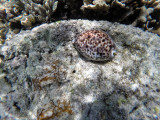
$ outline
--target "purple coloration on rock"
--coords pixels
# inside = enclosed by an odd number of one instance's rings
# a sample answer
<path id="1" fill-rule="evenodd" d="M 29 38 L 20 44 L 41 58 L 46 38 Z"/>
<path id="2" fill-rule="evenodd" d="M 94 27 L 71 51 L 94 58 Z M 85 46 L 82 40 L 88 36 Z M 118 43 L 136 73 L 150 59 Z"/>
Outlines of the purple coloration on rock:
<path id="1" fill-rule="evenodd" d="M 115 45 L 113 41 L 110 36 L 106 33 L 100 30 L 90 30 L 88 31 L 87 31 L 79 35 L 78 35 L 77 39 L 73 43 L 75 47 L 78 51 L 78 52 L 88 59 L 94 61 L 104 61 L 111 60 L 114 56 L 113 54 L 116 52 Z"/>

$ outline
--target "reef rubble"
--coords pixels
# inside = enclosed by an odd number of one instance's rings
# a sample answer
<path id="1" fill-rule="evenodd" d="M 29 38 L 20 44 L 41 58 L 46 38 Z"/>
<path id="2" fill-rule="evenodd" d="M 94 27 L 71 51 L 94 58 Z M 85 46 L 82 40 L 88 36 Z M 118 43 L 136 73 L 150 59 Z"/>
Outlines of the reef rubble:
<path id="1" fill-rule="evenodd" d="M 69 120 L 73 119 L 78 120 L 82 120 L 86 119 L 91 120 L 110 120 L 147 119 L 160 119 L 160 82 L 159 78 L 160 64 L 160 37 L 155 34 L 143 31 L 130 25 L 122 25 L 118 23 L 113 23 L 106 21 L 73 20 L 64 21 L 66 20 L 47 24 L 43 24 L 30 30 L 22 31 L 11 38 L 2 45 L 0 47 L 0 119 L 11 119 L 46 120 L 62 120 L 64 119 Z M 92 62 L 79 55 L 72 43 L 76 36 L 84 31 L 92 29 L 100 29 L 108 33 L 114 40 L 117 48 L 117 52 L 115 56 L 111 61 L 105 62 Z"/>

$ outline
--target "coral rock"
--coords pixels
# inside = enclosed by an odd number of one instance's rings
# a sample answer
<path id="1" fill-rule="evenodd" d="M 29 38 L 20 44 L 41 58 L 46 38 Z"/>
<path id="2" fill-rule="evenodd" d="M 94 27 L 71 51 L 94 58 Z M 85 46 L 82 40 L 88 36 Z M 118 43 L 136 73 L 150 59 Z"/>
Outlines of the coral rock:
<path id="1" fill-rule="evenodd" d="M 24 31 L 12 37 L 12 39 L 4 43 L 0 49 L 0 98 L 0 109 L 1 119 L 13 120 L 17 119 L 38 120 L 109 120 L 137 120 L 144 119 L 149 120 L 151 119 L 156 120 L 160 119 L 160 61 L 160 37 L 151 33 L 142 31 L 141 29 L 130 26 L 104 21 L 72 20 L 68 20 L 49 24 L 45 24 L 38 26 L 31 30 Z M 106 62 L 92 62 L 83 60 L 77 53 L 71 41 L 76 38 L 83 31 L 93 30 L 90 34 L 95 30 L 103 30 L 108 32 L 116 43 L 116 47 L 117 53 L 112 61 Z M 106 33 L 99 32 L 107 37 Z M 35 89 L 35 87 L 40 87 L 43 89 Z"/>

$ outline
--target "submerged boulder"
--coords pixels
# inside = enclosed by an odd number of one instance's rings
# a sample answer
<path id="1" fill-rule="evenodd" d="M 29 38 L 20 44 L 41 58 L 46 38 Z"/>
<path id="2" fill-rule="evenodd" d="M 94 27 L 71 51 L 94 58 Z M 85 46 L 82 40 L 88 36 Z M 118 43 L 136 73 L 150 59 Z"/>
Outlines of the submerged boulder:
<path id="1" fill-rule="evenodd" d="M 40 26 L 36 27 L 31 30 L 23 31 L 12 38 L 3 45 L 0 49 L 1 64 L 0 73 L 0 95 L 1 105 L 0 103 L 1 118 L 24 118 L 32 120 L 59 119 L 57 120 L 65 119 L 72 120 L 70 119 L 81 120 L 87 119 L 92 120 L 109 120 L 113 119 L 117 120 L 138 119 L 160 119 L 160 82 L 159 78 L 160 64 L 160 37 L 151 33 L 142 31 L 141 29 L 115 23 L 104 21 L 72 20 L 69 21 L 61 21 L 49 24 L 44 24 Z M 78 34 L 91 29 L 99 29 L 108 33 L 115 42 L 117 51 L 115 56 L 111 61 L 103 62 L 96 62 L 88 60 L 77 52 L 72 42 Z"/>

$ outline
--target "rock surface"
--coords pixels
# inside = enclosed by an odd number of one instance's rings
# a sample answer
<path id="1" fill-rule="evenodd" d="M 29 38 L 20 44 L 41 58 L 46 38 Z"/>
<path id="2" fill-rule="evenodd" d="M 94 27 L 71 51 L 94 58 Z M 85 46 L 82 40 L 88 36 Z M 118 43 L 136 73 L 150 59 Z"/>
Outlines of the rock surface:
<path id="1" fill-rule="evenodd" d="M 0 49 L 0 67 L 1 65 L 0 72 L 0 119 L 11 119 L 44 120 L 64 120 L 87 120 L 128 120 L 135 119 L 148 120 L 153 119 L 157 120 L 160 119 L 160 81 L 159 77 L 160 65 L 160 37 L 151 33 L 145 32 L 137 28 L 131 26 L 121 25 L 117 23 L 112 23 L 105 21 L 72 20 L 71 20 L 69 21 L 62 21 L 50 24 L 44 24 L 35 28 L 30 31 L 24 31 L 14 36 L 11 40 L 6 42 Z M 100 29 L 107 32 L 112 37 L 116 44 L 117 48 L 117 53 L 112 61 L 105 62 L 105 63 L 89 61 L 78 54 L 72 43 L 78 34 L 91 29 Z"/>

